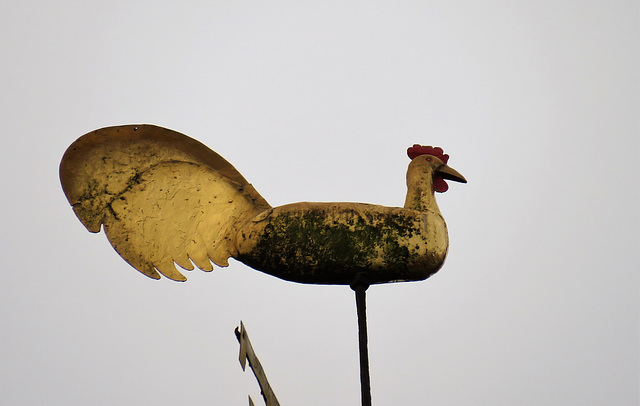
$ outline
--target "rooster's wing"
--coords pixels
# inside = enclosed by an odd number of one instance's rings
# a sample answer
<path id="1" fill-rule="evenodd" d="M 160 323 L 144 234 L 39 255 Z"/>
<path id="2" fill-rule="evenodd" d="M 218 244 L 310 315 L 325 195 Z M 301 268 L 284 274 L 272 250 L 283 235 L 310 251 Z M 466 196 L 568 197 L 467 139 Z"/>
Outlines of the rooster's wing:
<path id="1" fill-rule="evenodd" d="M 126 125 L 100 129 L 82 136 L 67 149 L 60 166 L 60 177 L 64 191 L 77 216 L 89 231 L 98 233 L 102 223 L 108 239 L 119 254 L 132 266 L 149 277 L 159 279 L 158 271 L 170 279 L 182 281 L 187 279 L 175 269 L 174 262 L 184 269 L 193 269 L 192 260 L 199 269 L 212 271 L 211 261 L 220 266 L 228 266 L 228 258 L 236 254 L 233 237 L 238 226 L 270 206 L 231 164 L 201 143 L 180 133 L 151 125 Z"/>

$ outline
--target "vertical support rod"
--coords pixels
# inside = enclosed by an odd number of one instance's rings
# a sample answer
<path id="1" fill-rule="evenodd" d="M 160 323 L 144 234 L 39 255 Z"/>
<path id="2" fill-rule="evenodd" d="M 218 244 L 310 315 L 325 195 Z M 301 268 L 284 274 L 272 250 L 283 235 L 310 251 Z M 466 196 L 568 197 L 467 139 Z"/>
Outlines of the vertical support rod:
<path id="1" fill-rule="evenodd" d="M 368 284 L 360 283 L 355 283 L 350 287 L 355 291 L 358 322 L 359 345 L 360 361 L 360 369 L 361 391 L 362 406 L 371 406 L 371 398 L 370 377 L 369 368 L 368 343 L 366 313 L 366 291 L 368 287 Z"/>

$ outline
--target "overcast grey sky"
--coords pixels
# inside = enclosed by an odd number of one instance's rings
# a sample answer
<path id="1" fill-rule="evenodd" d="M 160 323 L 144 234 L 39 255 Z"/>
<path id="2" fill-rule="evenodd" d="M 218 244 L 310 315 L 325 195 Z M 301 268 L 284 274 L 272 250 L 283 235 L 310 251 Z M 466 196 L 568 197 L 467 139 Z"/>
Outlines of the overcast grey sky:
<path id="1" fill-rule="evenodd" d="M 451 157 L 449 163 L 469 179 L 466 185 L 454 183 L 437 199 L 449 227 L 451 247 L 445 267 L 428 281 L 372 287 L 367 293 L 373 402 L 378 405 L 637 405 L 639 401 L 639 275 L 638 2 L 629 0 L 405 1 L 110 1 L 26 1 L 0 2 L 2 150 L 1 244 L 4 261 L 0 291 L 0 405 L 247 405 L 247 394 L 260 401 L 254 377 L 241 371 L 233 329 L 243 320 L 280 401 L 283 405 L 356 405 L 360 403 L 355 302 L 349 287 L 297 285 L 264 275 L 237 262 L 210 274 L 190 271 L 188 283 L 149 280 L 121 260 L 102 235 L 89 234 L 71 212 L 58 181 L 58 164 L 69 143 L 93 129 L 120 124 L 149 123 L 171 128 L 198 139 L 229 160 L 273 206 L 300 201 L 353 201 L 402 206 L 405 192 L 406 148 L 415 143 L 442 146 Z"/>

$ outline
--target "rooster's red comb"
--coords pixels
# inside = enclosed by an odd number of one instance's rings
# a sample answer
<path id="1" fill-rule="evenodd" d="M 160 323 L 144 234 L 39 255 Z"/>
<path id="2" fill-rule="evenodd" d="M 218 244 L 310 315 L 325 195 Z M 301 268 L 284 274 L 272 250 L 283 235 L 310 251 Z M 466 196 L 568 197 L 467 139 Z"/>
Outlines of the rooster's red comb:
<path id="1" fill-rule="evenodd" d="M 431 155 L 436 157 L 440 159 L 443 163 L 447 164 L 450 155 L 445 154 L 442 148 L 438 147 L 424 146 L 418 144 L 414 144 L 413 146 L 408 148 L 407 153 L 410 159 L 412 160 L 418 156 L 423 155 Z"/>

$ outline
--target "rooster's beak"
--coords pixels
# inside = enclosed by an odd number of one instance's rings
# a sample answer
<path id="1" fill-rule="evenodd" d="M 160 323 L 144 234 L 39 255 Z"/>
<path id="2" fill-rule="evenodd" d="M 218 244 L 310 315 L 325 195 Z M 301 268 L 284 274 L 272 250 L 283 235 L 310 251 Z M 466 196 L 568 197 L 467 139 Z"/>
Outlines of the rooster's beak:
<path id="1" fill-rule="evenodd" d="M 445 164 L 439 167 L 436 171 L 442 178 L 454 181 L 463 183 L 467 183 L 467 180 L 458 172 Z"/>

